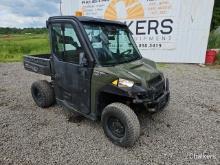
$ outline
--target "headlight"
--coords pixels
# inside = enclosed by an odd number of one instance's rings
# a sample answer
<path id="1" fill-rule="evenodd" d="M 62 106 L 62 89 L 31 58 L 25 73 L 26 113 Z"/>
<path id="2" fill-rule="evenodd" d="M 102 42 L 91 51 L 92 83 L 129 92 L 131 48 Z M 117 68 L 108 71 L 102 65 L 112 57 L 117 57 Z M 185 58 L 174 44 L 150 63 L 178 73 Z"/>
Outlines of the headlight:
<path id="1" fill-rule="evenodd" d="M 117 86 L 120 87 L 129 87 L 129 88 L 133 87 L 134 83 L 133 81 L 128 80 L 119 78 L 119 79 L 113 81 L 112 84 Z"/>

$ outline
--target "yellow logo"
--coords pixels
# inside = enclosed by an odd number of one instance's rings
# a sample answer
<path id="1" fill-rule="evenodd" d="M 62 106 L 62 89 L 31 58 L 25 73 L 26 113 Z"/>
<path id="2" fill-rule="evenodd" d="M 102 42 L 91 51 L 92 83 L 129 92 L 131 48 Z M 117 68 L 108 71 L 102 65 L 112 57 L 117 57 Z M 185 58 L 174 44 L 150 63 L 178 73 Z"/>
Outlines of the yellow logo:
<path id="1" fill-rule="evenodd" d="M 143 5 L 138 1 L 140 0 L 112 0 L 108 6 L 104 14 L 104 18 L 107 19 L 113 20 L 122 19 L 134 19 L 143 18 L 144 16 L 144 9 Z"/>

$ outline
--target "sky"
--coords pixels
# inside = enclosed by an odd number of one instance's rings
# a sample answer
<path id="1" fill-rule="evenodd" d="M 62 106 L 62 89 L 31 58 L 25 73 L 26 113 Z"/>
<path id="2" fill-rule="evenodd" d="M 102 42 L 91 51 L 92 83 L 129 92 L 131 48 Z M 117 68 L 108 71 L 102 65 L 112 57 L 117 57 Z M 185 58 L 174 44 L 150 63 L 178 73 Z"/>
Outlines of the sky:
<path id="1" fill-rule="evenodd" d="M 32 27 L 45 27 L 46 25 L 46 21 L 50 15 L 51 16 L 59 15 L 59 6 L 60 0 L 0 0 L 0 27 L 15 27 L 19 28 Z"/>

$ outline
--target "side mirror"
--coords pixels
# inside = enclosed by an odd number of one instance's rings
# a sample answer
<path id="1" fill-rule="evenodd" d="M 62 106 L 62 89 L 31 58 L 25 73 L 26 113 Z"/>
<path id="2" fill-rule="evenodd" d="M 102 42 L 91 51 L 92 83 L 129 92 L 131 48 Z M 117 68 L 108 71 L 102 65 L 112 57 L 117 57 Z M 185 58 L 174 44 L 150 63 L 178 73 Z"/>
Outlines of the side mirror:
<path id="1" fill-rule="evenodd" d="M 85 53 L 83 52 L 81 52 L 79 56 L 79 62 L 80 66 L 87 67 L 88 66 L 88 62 L 85 56 Z"/>

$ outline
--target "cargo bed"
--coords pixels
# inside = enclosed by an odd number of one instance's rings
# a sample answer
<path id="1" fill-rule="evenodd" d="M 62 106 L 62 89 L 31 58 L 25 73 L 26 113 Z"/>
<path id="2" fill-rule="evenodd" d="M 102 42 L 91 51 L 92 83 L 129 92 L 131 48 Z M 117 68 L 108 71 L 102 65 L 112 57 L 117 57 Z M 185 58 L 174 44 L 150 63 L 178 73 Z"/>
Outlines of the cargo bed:
<path id="1" fill-rule="evenodd" d="M 24 56 L 24 68 L 29 71 L 45 75 L 50 76 L 51 76 L 51 67 L 50 56 L 52 55 L 48 54 L 41 54 L 37 55 L 28 55 Z"/>

